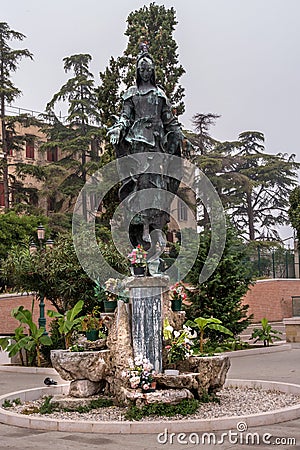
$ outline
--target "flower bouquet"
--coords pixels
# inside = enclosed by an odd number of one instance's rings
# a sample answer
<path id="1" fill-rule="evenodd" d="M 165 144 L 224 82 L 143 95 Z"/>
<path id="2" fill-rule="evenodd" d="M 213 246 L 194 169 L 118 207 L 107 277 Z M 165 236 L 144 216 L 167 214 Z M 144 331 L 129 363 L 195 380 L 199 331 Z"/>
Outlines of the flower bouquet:
<path id="1" fill-rule="evenodd" d="M 148 251 L 144 250 L 143 246 L 139 244 L 136 248 L 135 248 L 128 254 L 128 258 L 133 269 L 134 275 L 137 275 L 142 276 L 145 274 L 147 262 L 147 252 Z"/>
<path id="2" fill-rule="evenodd" d="M 181 311 L 182 305 L 182 301 L 187 299 L 187 297 L 186 290 L 184 286 L 181 282 L 177 282 L 177 283 L 170 287 L 170 295 L 172 310 L 175 311 Z"/>
<path id="3" fill-rule="evenodd" d="M 133 361 L 132 359 L 128 360 L 129 366 L 128 370 L 124 371 L 122 375 L 128 379 L 131 388 L 134 389 L 140 388 L 144 391 L 150 392 L 154 391 L 156 387 L 156 383 L 155 378 L 156 373 L 154 370 L 152 365 L 147 358 L 143 358 L 143 355 L 138 355 Z"/>
<path id="4" fill-rule="evenodd" d="M 193 339 L 197 338 L 197 333 L 189 327 L 183 326 L 183 330 L 178 331 L 173 328 L 170 324 L 167 318 L 164 321 L 163 337 L 166 342 L 165 348 L 167 351 L 167 355 L 168 363 L 172 365 L 172 364 L 186 359 L 193 354 L 191 348 L 194 344 Z"/>

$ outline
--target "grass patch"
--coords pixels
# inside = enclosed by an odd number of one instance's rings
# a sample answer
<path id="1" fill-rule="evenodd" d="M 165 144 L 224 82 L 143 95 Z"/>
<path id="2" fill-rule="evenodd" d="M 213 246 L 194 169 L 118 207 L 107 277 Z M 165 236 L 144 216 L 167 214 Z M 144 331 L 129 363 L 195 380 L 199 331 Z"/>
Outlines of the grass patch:
<path id="1" fill-rule="evenodd" d="M 206 391 L 204 389 L 200 397 L 199 398 L 199 402 L 202 403 L 209 403 L 211 402 L 220 403 L 220 399 L 216 394 L 212 393 L 209 393 Z"/>
<path id="2" fill-rule="evenodd" d="M 63 411 L 68 412 L 74 411 L 80 413 L 87 413 L 94 409 L 102 408 L 107 407 L 113 406 L 113 402 L 112 399 L 104 398 L 97 398 L 99 399 L 92 400 L 89 405 L 84 406 L 80 406 L 76 408 L 71 409 L 67 408 L 64 408 Z"/>
<path id="3" fill-rule="evenodd" d="M 41 414 L 50 414 L 53 412 L 58 410 L 57 405 L 54 401 L 54 403 L 51 403 L 51 398 L 52 400 L 53 396 L 46 396 L 43 403 L 40 407 L 38 412 Z"/>
<path id="4" fill-rule="evenodd" d="M 200 404 L 200 401 L 193 399 L 191 400 L 183 400 L 176 405 L 171 405 L 160 403 L 155 403 L 150 405 L 146 405 L 141 408 L 133 405 L 128 407 L 125 417 L 128 420 L 140 420 L 144 417 L 153 416 L 161 416 L 172 417 L 177 415 L 181 415 L 186 416 L 195 413 L 198 408 Z"/>
<path id="5" fill-rule="evenodd" d="M 17 405 L 21 405 L 22 403 L 20 399 L 21 398 L 17 398 L 10 401 L 11 400 L 5 400 L 2 405 L 3 408 L 8 408 L 13 407 Z"/>

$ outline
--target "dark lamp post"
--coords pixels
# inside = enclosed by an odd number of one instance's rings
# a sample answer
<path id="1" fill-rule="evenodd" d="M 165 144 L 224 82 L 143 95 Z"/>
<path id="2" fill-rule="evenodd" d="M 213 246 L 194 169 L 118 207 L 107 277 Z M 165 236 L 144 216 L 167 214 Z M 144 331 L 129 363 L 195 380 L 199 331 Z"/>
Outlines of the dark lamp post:
<path id="1" fill-rule="evenodd" d="M 48 239 L 45 243 L 46 249 L 52 249 L 54 244 L 54 241 L 50 239 Z"/>
<path id="2" fill-rule="evenodd" d="M 42 224 L 40 224 L 37 229 L 38 240 L 40 241 L 40 242 L 44 240 L 45 233 L 45 229 Z"/>
<path id="3" fill-rule="evenodd" d="M 45 248 L 43 248 L 43 243 L 45 236 L 45 229 L 44 227 L 41 223 L 37 228 L 37 236 L 39 243 L 39 251 L 42 252 L 49 249 L 50 250 L 52 249 L 54 244 L 53 240 L 49 239 L 45 242 Z M 39 328 L 44 327 L 45 331 L 44 330 L 44 335 L 47 335 L 46 326 L 45 309 L 44 294 L 41 292 L 38 293 L 39 303 L 39 318 L 38 320 Z M 38 251 L 38 249 L 37 245 L 33 242 L 31 242 L 29 248 L 30 254 L 33 255 Z"/>
<path id="4" fill-rule="evenodd" d="M 31 255 L 35 254 L 37 251 L 37 245 L 33 242 L 31 242 L 29 247 L 29 251 Z"/>

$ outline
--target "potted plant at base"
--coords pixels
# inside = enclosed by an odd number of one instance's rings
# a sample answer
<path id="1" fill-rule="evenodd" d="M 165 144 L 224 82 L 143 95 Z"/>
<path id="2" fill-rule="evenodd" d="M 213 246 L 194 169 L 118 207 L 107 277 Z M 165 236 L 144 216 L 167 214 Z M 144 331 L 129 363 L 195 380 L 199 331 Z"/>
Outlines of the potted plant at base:
<path id="1" fill-rule="evenodd" d="M 120 280 L 115 279 L 113 278 L 109 278 L 104 284 L 105 297 L 103 302 L 104 306 L 104 312 L 109 313 L 110 313 L 114 312 L 117 306 L 118 299 L 118 295 L 117 293 L 119 289 Z"/>
<path id="2" fill-rule="evenodd" d="M 171 305 L 172 311 L 181 311 L 182 309 L 182 301 L 187 299 L 187 297 L 186 290 L 184 286 L 181 282 L 177 282 L 176 284 L 170 287 L 170 295 Z"/>
<path id="3" fill-rule="evenodd" d="M 109 278 L 104 284 L 105 298 L 103 302 L 104 306 L 104 312 L 113 312 L 116 308 L 118 304 L 118 300 L 122 300 L 123 302 L 127 303 L 129 294 L 128 289 L 126 289 L 123 281 L 115 278 Z"/>
<path id="4" fill-rule="evenodd" d="M 136 276 L 145 276 L 146 272 L 147 260 L 146 261 L 147 256 L 147 252 L 144 250 L 143 246 L 139 244 L 136 248 L 133 249 L 131 253 L 129 253 L 128 258 L 130 262 L 132 269 L 133 275 Z"/>
<path id="5" fill-rule="evenodd" d="M 105 282 L 105 283 L 103 287 L 97 280 L 94 289 L 95 297 L 96 297 L 99 304 L 103 302 L 103 308 L 104 312 L 109 313 L 113 313 L 117 306 L 117 297 L 112 290 L 116 284 L 116 280 L 111 278 Z"/>
<path id="6" fill-rule="evenodd" d="M 81 323 L 82 331 L 84 331 L 86 335 L 87 340 L 91 341 L 95 341 L 99 339 L 99 332 L 103 325 L 103 319 L 94 315 L 94 312 L 90 313 L 92 314 L 87 314 L 87 315 L 81 318 Z"/>

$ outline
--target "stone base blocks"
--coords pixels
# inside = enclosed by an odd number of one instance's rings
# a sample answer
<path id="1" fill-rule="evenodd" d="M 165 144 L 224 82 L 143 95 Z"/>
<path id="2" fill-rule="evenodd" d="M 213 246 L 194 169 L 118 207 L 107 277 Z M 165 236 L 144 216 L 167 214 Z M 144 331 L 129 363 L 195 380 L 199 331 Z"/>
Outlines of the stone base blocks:
<path id="1" fill-rule="evenodd" d="M 101 391 L 101 390 L 104 386 L 104 380 L 101 380 L 101 382 L 96 382 L 86 379 L 82 380 L 75 380 L 71 381 L 69 391 L 69 395 L 73 397 L 82 398 L 89 397 L 94 395 Z"/>
<path id="2" fill-rule="evenodd" d="M 286 337 L 286 342 L 291 343 L 294 345 L 292 346 L 300 347 L 300 317 L 290 317 L 292 318 L 287 318 L 283 319 L 284 325 L 285 325 Z"/>
<path id="3" fill-rule="evenodd" d="M 157 390 L 153 392 L 142 392 L 139 390 L 134 390 L 123 388 L 123 394 L 124 402 L 127 403 L 129 401 L 133 403 L 139 407 L 146 405 L 157 403 L 162 403 L 171 405 L 175 405 L 186 399 L 193 399 L 194 397 L 192 393 L 187 389 L 171 389 Z"/>
<path id="4" fill-rule="evenodd" d="M 205 391 L 209 393 L 215 393 L 220 390 L 221 390 L 226 380 L 227 373 L 230 367 L 230 360 L 228 356 L 224 355 L 215 355 L 217 356 L 199 357 L 191 357 L 186 360 L 177 363 L 176 367 L 179 371 L 187 374 L 192 373 L 195 375 L 195 380 L 198 384 L 197 390 L 199 393 Z"/>

